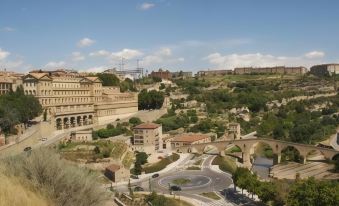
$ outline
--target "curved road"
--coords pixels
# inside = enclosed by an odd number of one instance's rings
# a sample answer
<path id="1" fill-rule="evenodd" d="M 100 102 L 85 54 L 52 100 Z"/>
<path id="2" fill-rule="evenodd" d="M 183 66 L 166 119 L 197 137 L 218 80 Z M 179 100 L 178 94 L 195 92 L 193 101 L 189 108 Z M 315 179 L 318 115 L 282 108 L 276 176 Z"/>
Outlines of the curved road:
<path id="1" fill-rule="evenodd" d="M 214 204 L 217 201 L 198 195 L 205 192 L 217 192 L 222 191 L 227 188 L 232 184 L 231 176 L 225 173 L 217 172 L 211 169 L 211 164 L 215 156 L 213 155 L 204 155 L 203 157 L 205 158 L 201 166 L 203 170 L 185 170 L 184 168 L 178 169 L 174 169 L 164 174 L 160 174 L 159 178 L 153 178 L 144 180 L 133 185 L 142 187 L 145 191 L 149 191 L 149 188 L 151 184 L 151 189 L 156 191 L 159 193 L 169 194 L 169 188 L 168 183 L 175 179 L 180 178 L 185 178 L 190 177 L 191 183 L 181 187 L 183 191 L 179 191 L 173 192 L 177 195 L 183 196 L 197 200 L 205 204 L 202 205 L 233 205 L 229 203 L 222 199 L 220 204 Z M 123 192 L 128 192 L 127 186 L 119 186 L 116 190 Z M 187 161 L 186 163 L 190 162 L 191 166 L 195 161 Z M 183 163 L 184 166 L 190 166 L 187 164 Z"/>

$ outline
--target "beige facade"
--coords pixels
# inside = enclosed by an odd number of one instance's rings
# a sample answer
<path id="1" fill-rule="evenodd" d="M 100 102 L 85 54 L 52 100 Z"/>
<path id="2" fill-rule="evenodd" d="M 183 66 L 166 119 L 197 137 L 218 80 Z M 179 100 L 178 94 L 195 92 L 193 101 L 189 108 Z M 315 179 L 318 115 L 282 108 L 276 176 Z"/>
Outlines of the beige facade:
<path id="1" fill-rule="evenodd" d="M 233 74 L 233 71 L 231 70 L 208 70 L 206 71 L 198 71 L 196 75 L 196 76 L 200 77 L 205 76 L 222 76 L 226 75 Z"/>
<path id="2" fill-rule="evenodd" d="M 147 154 L 151 154 L 157 151 L 162 149 L 163 144 L 162 135 L 162 126 L 158 124 L 150 123 L 143 123 L 133 128 L 134 133 L 133 142 L 133 149 L 140 152 L 146 152 Z"/>
<path id="3" fill-rule="evenodd" d="M 339 64 L 323 64 L 321 65 L 316 65 L 311 67 L 310 69 L 310 73 L 314 75 L 320 76 L 329 75 L 327 76 L 332 76 L 334 74 L 339 74 Z"/>
<path id="4" fill-rule="evenodd" d="M 235 68 L 234 70 L 234 74 L 294 74 L 301 75 L 306 73 L 307 71 L 308 70 L 304 67 L 289 67 L 281 66 L 278 66 L 274 67 L 256 67 L 258 68 L 251 67 L 247 67 Z"/>
<path id="5" fill-rule="evenodd" d="M 206 143 L 211 142 L 211 140 L 210 136 L 205 134 L 187 133 L 188 134 L 183 134 L 176 136 L 171 139 L 171 148 L 174 149 L 179 148 L 184 146 L 188 146 L 190 145 Z"/>
<path id="6" fill-rule="evenodd" d="M 241 135 L 241 128 L 239 123 L 229 123 L 228 126 L 228 138 L 233 139 L 240 139 Z"/>
<path id="7" fill-rule="evenodd" d="M 55 72 L 48 71 L 50 72 L 28 73 L 23 79 L 24 92 L 28 95 L 33 95 L 38 98 L 43 108 L 47 113 L 54 125 L 56 129 L 64 129 L 96 123 L 101 117 L 117 114 L 136 112 L 137 110 L 137 95 L 129 93 L 121 93 L 116 89 L 102 87 L 102 81 L 97 77 L 85 77 L 81 76 L 77 73 L 59 70 Z M 113 93 L 107 94 L 106 90 L 114 91 Z"/>
<path id="8" fill-rule="evenodd" d="M 18 73 L 4 71 L 0 71 L 0 95 L 5 94 L 12 90 L 12 91 L 16 91 L 17 88 L 22 85 L 22 75 Z"/>
<path id="9" fill-rule="evenodd" d="M 72 141 L 73 142 L 85 142 L 92 141 L 92 130 L 84 130 L 82 131 L 76 131 L 71 133 L 68 140 Z"/>

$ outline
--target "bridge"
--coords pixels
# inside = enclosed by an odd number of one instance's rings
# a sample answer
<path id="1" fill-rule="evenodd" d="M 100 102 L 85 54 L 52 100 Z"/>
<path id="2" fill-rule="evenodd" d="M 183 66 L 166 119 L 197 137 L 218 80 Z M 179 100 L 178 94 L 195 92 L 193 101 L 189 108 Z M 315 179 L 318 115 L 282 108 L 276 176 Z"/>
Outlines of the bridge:
<path id="1" fill-rule="evenodd" d="M 274 155 L 274 164 L 277 164 L 281 162 L 281 154 L 284 149 L 288 147 L 292 147 L 296 149 L 299 153 L 302 159 L 302 163 L 306 164 L 306 159 L 307 155 L 314 151 L 318 151 L 328 160 L 333 160 L 339 156 L 339 151 L 332 149 L 314 146 L 314 145 L 303 144 L 290 142 L 278 140 L 265 138 L 252 138 L 248 139 L 237 139 L 233 140 L 219 141 L 204 143 L 187 145 L 176 148 L 177 152 L 186 153 L 196 153 L 201 154 L 205 152 L 208 147 L 213 147 L 217 149 L 219 154 L 223 156 L 225 155 L 225 151 L 229 146 L 233 144 L 241 149 L 241 154 L 244 166 L 251 167 L 251 157 L 255 152 L 254 150 L 256 145 L 259 143 L 263 143 L 270 146 Z"/>

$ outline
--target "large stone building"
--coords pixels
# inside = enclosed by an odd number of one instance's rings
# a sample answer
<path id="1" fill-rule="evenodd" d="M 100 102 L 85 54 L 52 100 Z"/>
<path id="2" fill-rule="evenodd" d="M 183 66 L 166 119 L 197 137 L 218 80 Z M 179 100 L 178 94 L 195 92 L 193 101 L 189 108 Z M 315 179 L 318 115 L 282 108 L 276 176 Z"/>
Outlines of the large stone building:
<path id="1" fill-rule="evenodd" d="M 181 79 L 190 78 L 193 76 L 193 73 L 189 71 L 185 72 L 186 71 L 181 71 L 177 72 L 172 72 L 171 75 L 172 73 L 172 78 L 183 78 Z"/>
<path id="2" fill-rule="evenodd" d="M 153 77 L 157 77 L 163 79 L 171 79 L 172 77 L 172 75 L 170 71 L 166 70 L 167 71 L 160 69 L 157 71 L 152 71 L 150 75 L 148 76 Z"/>
<path id="3" fill-rule="evenodd" d="M 17 88 L 22 85 L 22 74 L 12 72 L 4 71 L 0 71 L 0 95 L 5 94 L 12 90 L 12 91 L 16 91 Z"/>
<path id="4" fill-rule="evenodd" d="M 226 75 L 233 74 L 233 71 L 231 70 L 206 70 L 204 71 L 198 71 L 196 75 L 196 76 L 200 77 L 205 76 L 222 76 Z"/>
<path id="5" fill-rule="evenodd" d="M 258 68 L 252 67 L 243 67 L 235 68 L 234 70 L 234 74 L 292 74 L 301 75 L 306 73 L 307 71 L 308 70 L 304 67 L 289 67 L 281 66 L 278 66 L 274 67 L 256 67 Z"/>
<path id="6" fill-rule="evenodd" d="M 184 133 L 186 134 L 181 134 L 172 138 L 171 141 L 171 147 L 173 150 L 180 147 L 185 146 L 189 146 L 189 145 L 205 143 L 211 142 L 211 139 L 209 135 L 205 134 L 189 133 Z"/>
<path id="7" fill-rule="evenodd" d="M 162 126 L 158 124 L 152 123 L 143 123 L 133 128 L 134 133 L 133 142 L 133 149 L 140 152 L 146 152 L 147 154 L 151 154 L 162 149 Z"/>
<path id="8" fill-rule="evenodd" d="M 76 72 L 70 71 L 58 70 L 56 71 L 34 71 L 24 76 L 23 81 L 24 90 L 25 94 L 30 94 L 36 96 L 39 100 L 43 108 L 47 113 L 52 123 L 57 130 L 73 127 L 81 126 L 103 121 L 115 115 L 137 112 L 138 108 L 137 101 L 137 94 L 131 93 L 121 93 L 117 88 L 111 87 L 103 87 L 101 80 L 97 77 L 84 77 Z"/>
<path id="9" fill-rule="evenodd" d="M 339 74 L 339 64 L 324 64 L 320 65 L 316 65 L 311 67 L 310 69 L 310 73 L 319 76 L 332 76 L 334 74 Z"/>

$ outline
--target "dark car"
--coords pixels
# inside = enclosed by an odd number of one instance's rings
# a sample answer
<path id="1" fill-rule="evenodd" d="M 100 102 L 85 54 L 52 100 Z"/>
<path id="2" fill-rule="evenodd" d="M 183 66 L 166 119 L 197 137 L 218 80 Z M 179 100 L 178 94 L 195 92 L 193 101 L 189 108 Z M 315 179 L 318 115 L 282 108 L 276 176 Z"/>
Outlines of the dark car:
<path id="1" fill-rule="evenodd" d="M 138 186 L 137 185 L 134 189 L 134 191 L 137 191 L 135 192 L 140 191 L 144 191 L 144 189 L 142 187 Z"/>
<path id="2" fill-rule="evenodd" d="M 156 178 L 160 176 L 159 175 L 157 172 L 156 174 L 152 175 L 152 178 Z"/>
<path id="3" fill-rule="evenodd" d="M 131 175 L 130 177 L 133 179 L 138 179 L 140 178 L 136 175 Z"/>
<path id="4" fill-rule="evenodd" d="M 178 185 L 174 185 L 169 188 L 173 191 L 181 191 L 181 187 L 177 186 Z"/>
<path id="5" fill-rule="evenodd" d="M 32 148 L 31 147 L 27 147 L 23 149 L 25 150 L 23 151 L 27 152 L 32 150 Z"/>

